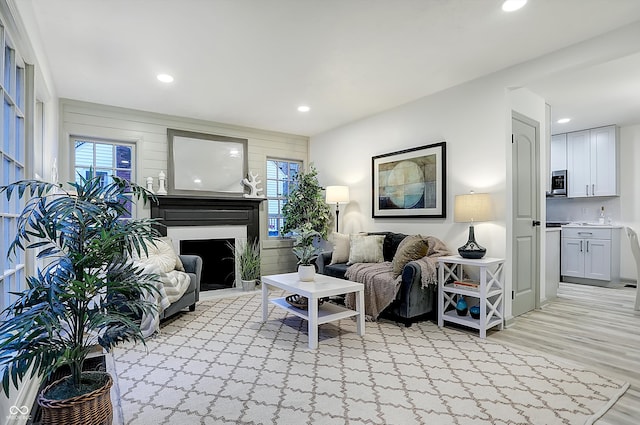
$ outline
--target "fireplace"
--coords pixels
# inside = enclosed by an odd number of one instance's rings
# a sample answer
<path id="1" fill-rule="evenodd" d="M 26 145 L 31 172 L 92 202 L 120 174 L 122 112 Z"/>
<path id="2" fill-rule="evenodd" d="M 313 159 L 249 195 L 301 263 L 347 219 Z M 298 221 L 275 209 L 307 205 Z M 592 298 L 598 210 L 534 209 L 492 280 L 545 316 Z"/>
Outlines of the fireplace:
<path id="1" fill-rule="evenodd" d="M 173 240 L 174 249 L 182 254 L 189 253 L 199 255 L 203 258 L 203 274 L 201 282 L 201 290 L 219 289 L 231 287 L 238 276 L 237 268 L 232 259 L 232 254 L 226 245 L 228 241 L 234 244 L 239 240 L 259 239 L 259 206 L 263 199 L 197 197 L 177 196 L 158 196 L 158 203 L 151 206 L 151 218 L 159 220 L 160 225 L 155 226 L 163 236 L 168 236 Z"/>
<path id="2" fill-rule="evenodd" d="M 235 282 L 235 265 L 233 255 L 235 240 L 234 238 L 222 238 L 220 239 L 199 239 L 191 240 L 187 239 L 179 241 L 179 252 L 183 254 L 200 256 L 203 260 L 203 265 L 201 275 L 201 291 L 223 289 L 233 287 Z"/>

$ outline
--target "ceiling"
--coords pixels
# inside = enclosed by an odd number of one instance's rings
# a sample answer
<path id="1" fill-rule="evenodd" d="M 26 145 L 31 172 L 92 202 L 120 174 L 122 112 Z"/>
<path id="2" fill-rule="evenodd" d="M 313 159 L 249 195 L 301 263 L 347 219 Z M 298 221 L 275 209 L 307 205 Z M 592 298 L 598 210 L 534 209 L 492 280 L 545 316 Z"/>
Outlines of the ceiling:
<path id="1" fill-rule="evenodd" d="M 500 9 L 502 0 L 22 0 L 12 0 L 26 22 L 36 22 L 40 49 L 46 53 L 46 63 L 40 64 L 50 69 L 56 96 L 173 115 L 310 136 L 537 57 L 640 20 L 640 0 L 530 0 L 522 10 L 507 14 Z M 557 75 L 535 82 L 531 88 L 553 104 L 554 118 L 560 113 L 577 118 L 583 113 L 608 114 L 609 123 L 620 123 L 617 113 L 626 120 L 640 117 L 638 82 L 640 58 L 636 55 L 570 74 Z M 164 72 L 176 77 L 172 84 L 160 83 L 155 76 Z M 312 109 L 304 114 L 296 109 L 303 103 Z M 625 81 L 633 86 L 635 97 L 629 94 Z"/>

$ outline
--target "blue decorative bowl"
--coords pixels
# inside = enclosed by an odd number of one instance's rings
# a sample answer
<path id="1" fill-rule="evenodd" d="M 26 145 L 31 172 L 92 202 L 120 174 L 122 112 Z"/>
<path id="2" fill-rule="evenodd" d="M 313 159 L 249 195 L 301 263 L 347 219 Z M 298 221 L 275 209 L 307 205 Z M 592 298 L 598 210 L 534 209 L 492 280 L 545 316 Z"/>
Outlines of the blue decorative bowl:
<path id="1" fill-rule="evenodd" d="M 474 306 L 469 309 L 469 312 L 472 318 L 477 319 L 481 318 L 480 317 L 480 307 L 478 306 Z"/>

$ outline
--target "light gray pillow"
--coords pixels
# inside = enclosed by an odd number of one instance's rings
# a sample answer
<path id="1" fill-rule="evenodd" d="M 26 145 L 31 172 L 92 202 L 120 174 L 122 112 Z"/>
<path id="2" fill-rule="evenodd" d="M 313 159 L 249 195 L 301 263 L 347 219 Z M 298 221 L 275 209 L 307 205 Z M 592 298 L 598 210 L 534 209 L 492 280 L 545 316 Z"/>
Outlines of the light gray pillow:
<path id="1" fill-rule="evenodd" d="M 408 262 L 422 258 L 427 255 L 429 246 L 427 240 L 420 235 L 411 235 L 403 239 L 398 246 L 392 262 L 392 266 L 393 272 L 396 277 L 401 273 L 404 267 Z"/>
<path id="2" fill-rule="evenodd" d="M 383 252 L 384 235 L 350 235 L 350 246 L 349 257 L 347 265 L 350 265 L 356 263 L 378 263 L 384 261 Z"/>
<path id="3" fill-rule="evenodd" d="M 334 233 L 329 236 L 329 242 L 331 242 L 333 246 L 333 250 L 330 264 L 345 263 L 349 260 L 350 244 L 350 239 L 348 234 Z"/>

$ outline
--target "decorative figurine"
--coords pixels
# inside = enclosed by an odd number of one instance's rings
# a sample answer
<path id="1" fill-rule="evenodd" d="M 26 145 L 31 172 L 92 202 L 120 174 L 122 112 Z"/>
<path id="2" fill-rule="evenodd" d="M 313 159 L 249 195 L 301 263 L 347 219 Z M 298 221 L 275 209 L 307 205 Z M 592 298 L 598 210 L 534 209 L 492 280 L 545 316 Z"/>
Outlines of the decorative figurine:
<path id="1" fill-rule="evenodd" d="M 254 174 L 251 172 L 249 172 L 249 179 L 245 178 L 241 182 L 250 189 L 250 193 L 242 195 L 246 198 L 264 198 L 264 195 L 260 193 L 263 189 L 256 186 L 261 183 L 261 180 L 257 180 L 258 174 Z"/>
<path id="2" fill-rule="evenodd" d="M 153 177 L 147 177 L 146 180 L 146 189 L 152 193 L 154 193 L 153 186 Z"/>
<path id="3" fill-rule="evenodd" d="M 166 176 L 164 172 L 160 170 L 159 177 L 159 187 L 157 193 L 159 195 L 167 195 L 167 192 L 165 186 Z"/>

